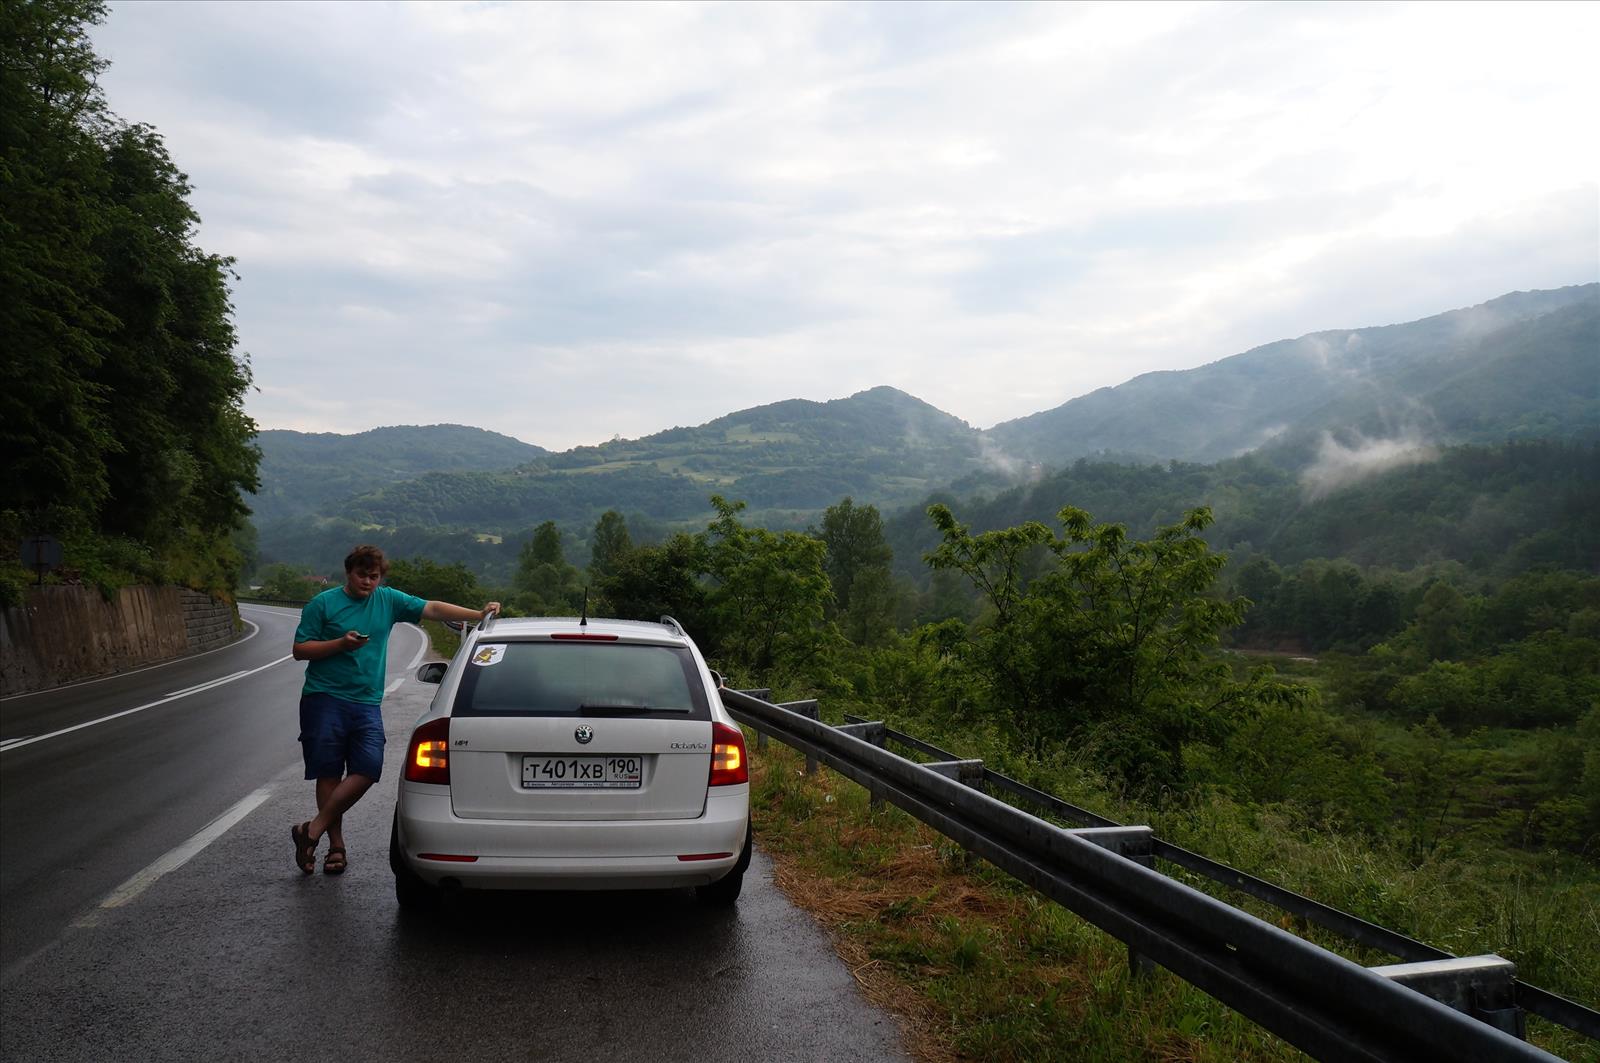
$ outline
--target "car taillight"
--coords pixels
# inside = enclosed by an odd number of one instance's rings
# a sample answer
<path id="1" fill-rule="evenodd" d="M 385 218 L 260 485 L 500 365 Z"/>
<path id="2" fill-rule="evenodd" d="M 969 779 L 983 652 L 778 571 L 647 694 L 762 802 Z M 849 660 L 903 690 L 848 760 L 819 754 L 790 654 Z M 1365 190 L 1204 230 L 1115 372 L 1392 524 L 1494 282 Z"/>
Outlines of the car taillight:
<path id="1" fill-rule="evenodd" d="M 729 785 L 747 783 L 749 778 L 745 741 L 742 733 L 738 728 L 713 722 L 713 745 L 709 781 L 710 786 Z"/>
<path id="2" fill-rule="evenodd" d="M 425 724 L 417 728 L 412 735 L 408 750 L 404 774 L 405 780 L 409 781 L 449 785 L 450 779 L 448 762 L 449 718 L 445 717 Z"/>

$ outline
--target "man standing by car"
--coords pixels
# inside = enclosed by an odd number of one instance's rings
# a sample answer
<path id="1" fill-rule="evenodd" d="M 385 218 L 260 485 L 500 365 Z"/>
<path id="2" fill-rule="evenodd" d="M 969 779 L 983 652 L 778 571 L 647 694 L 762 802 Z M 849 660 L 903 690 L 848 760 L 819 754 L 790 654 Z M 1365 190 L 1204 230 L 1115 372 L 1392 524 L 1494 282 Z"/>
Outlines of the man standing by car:
<path id="1" fill-rule="evenodd" d="M 380 584 L 389 566 L 380 547 L 361 544 L 345 558 L 346 583 L 318 595 L 305 605 L 294 637 L 293 657 L 308 662 L 300 706 L 300 734 L 307 780 L 315 780 L 316 816 L 291 828 L 297 866 L 305 874 L 315 873 L 317 844 L 325 833 L 331 844 L 324 862 L 325 874 L 341 874 L 347 865 L 341 818 L 381 776 L 385 738 L 381 713 L 389 632 L 395 623 L 429 620 L 475 621 L 499 610 L 499 602 L 488 602 L 481 611 L 439 601 L 427 601 Z"/>

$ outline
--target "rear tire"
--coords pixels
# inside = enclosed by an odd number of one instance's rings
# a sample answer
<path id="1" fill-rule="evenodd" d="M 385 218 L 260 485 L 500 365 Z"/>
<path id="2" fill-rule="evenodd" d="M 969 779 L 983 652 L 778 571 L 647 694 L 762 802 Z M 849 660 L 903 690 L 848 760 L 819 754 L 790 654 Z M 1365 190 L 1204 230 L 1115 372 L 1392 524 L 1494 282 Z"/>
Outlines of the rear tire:
<path id="1" fill-rule="evenodd" d="M 431 912 L 437 909 L 439 900 L 437 891 L 410 873 L 402 873 L 395 876 L 395 892 L 398 905 L 403 912 L 418 913 Z"/>
<path id="2" fill-rule="evenodd" d="M 398 839 L 398 811 L 391 826 L 390 851 L 390 864 L 395 880 L 395 895 L 400 909 L 405 912 L 417 913 L 436 910 L 439 900 L 438 891 L 428 885 L 407 866 Z"/>
<path id="3" fill-rule="evenodd" d="M 752 850 L 753 838 L 751 829 L 747 826 L 747 833 L 742 852 L 734 867 L 721 879 L 707 885 L 696 887 L 696 897 L 702 903 L 717 907 L 729 907 L 735 904 L 741 892 L 744 873 L 750 863 Z"/>

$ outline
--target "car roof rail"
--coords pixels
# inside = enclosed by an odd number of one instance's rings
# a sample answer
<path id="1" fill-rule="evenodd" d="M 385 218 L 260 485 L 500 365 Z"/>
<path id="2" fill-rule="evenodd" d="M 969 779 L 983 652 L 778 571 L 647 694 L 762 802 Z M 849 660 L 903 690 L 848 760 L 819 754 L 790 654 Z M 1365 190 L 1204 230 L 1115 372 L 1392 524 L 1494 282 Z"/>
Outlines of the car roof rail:
<path id="1" fill-rule="evenodd" d="M 659 622 L 664 626 L 670 629 L 680 636 L 687 637 L 687 633 L 680 623 L 676 619 L 669 615 L 662 615 Z"/>

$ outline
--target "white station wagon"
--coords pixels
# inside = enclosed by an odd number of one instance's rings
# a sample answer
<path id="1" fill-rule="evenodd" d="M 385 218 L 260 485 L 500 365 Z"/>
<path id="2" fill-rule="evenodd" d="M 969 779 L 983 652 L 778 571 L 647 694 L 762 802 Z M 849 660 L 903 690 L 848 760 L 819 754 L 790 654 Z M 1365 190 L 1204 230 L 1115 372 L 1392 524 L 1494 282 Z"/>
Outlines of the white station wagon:
<path id="1" fill-rule="evenodd" d="M 402 908 L 429 905 L 443 889 L 624 889 L 694 887 L 702 901 L 727 905 L 737 900 L 751 852 L 747 750 L 742 733 L 720 702 L 717 680 L 680 624 L 665 616 L 660 623 L 576 618 L 493 618 L 467 631 L 452 662 L 422 665 L 418 678 L 441 686 L 410 736 L 391 835 L 390 860 Z"/>

